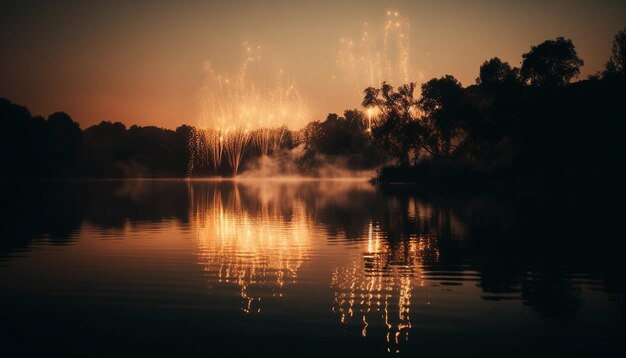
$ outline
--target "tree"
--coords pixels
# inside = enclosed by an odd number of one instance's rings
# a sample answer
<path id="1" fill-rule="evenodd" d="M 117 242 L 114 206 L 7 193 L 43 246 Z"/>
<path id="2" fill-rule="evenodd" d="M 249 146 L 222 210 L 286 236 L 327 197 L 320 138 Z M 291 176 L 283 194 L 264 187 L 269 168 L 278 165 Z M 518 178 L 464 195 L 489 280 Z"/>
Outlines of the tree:
<path id="1" fill-rule="evenodd" d="M 378 114 L 372 122 L 372 136 L 375 143 L 386 153 L 397 159 L 403 168 L 409 165 L 409 153 L 418 154 L 418 138 L 417 134 L 418 124 L 416 117 L 417 102 L 414 97 L 415 83 L 411 83 L 400 86 L 396 91 L 388 83 L 383 82 L 380 88 L 370 87 L 364 90 L 364 97 L 362 105 L 367 108 L 375 108 Z"/>
<path id="2" fill-rule="evenodd" d="M 451 75 L 447 75 L 438 79 L 434 78 L 430 80 L 422 85 L 422 96 L 418 102 L 418 106 L 421 110 L 423 114 L 421 121 L 423 127 L 427 133 L 423 134 L 422 147 L 434 157 L 447 156 L 451 155 L 454 148 L 453 142 L 459 133 L 462 126 L 462 114 L 459 107 L 464 96 L 464 91 L 461 83 Z"/>
<path id="3" fill-rule="evenodd" d="M 363 112 L 356 109 L 349 110 L 344 110 L 344 117 L 346 121 L 346 125 L 354 132 L 361 134 L 366 128 L 367 120 Z"/>
<path id="4" fill-rule="evenodd" d="M 619 74 L 626 74 L 626 27 L 617 33 L 614 38 L 612 48 L 612 54 L 609 60 L 606 65 L 605 75 L 618 73 Z"/>
<path id="5" fill-rule="evenodd" d="M 580 67 L 584 65 L 584 61 L 578 57 L 576 50 L 571 40 L 559 37 L 555 40 L 548 40 L 536 46 L 532 46 L 530 51 L 522 55 L 523 58 L 521 70 L 521 75 L 524 81 L 533 85 L 544 86 L 561 86 L 567 84 L 572 78 L 577 77 L 580 73 Z"/>
<path id="6" fill-rule="evenodd" d="M 519 69 L 513 68 L 506 62 L 504 62 L 497 57 L 495 57 L 481 64 L 479 77 L 475 80 L 477 84 L 484 87 L 492 87 L 502 83 L 516 81 L 519 75 Z"/>
<path id="7" fill-rule="evenodd" d="M 29 122 L 32 118 L 31 114 L 27 108 L 22 106 L 17 105 L 4 98 L 0 98 L 0 125 L 2 128 L 0 131 L 0 178 L 4 176 L 21 175 L 28 169 L 29 164 L 24 156 L 28 151 Z"/>
<path id="8" fill-rule="evenodd" d="M 69 176 L 76 173 L 81 145 L 82 132 L 79 127 L 78 123 L 74 122 L 69 115 L 63 112 L 56 112 L 49 116 L 47 122 L 48 131 L 47 146 L 47 174 L 52 176 L 59 177 Z"/>
<path id="9" fill-rule="evenodd" d="M 33 117 L 26 107 L 16 105 L 5 99 L 0 99 L 0 124 L 3 128 L 0 132 L 0 177 L 4 176 L 17 178 L 34 177 L 69 177 L 77 174 L 78 162 L 82 145 L 82 132 L 78 124 L 71 119 L 66 113 L 58 112 L 49 116 L 47 120 L 39 116 Z"/>

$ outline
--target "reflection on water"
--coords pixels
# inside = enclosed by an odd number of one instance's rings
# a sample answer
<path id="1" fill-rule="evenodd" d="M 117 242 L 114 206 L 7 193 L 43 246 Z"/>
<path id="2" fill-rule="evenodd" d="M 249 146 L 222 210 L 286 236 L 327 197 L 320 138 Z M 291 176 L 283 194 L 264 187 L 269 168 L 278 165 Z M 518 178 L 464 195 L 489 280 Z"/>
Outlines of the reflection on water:
<path id="1" fill-rule="evenodd" d="M 381 227 L 370 222 L 368 233 L 367 242 L 362 244 L 361 252 L 357 253 L 346 266 L 339 266 L 333 274 L 331 287 L 334 291 L 333 311 L 339 314 L 341 322 L 355 321 L 362 322 L 362 336 L 366 338 L 368 325 L 380 321 L 386 328 L 386 339 L 388 352 L 400 353 L 401 344 L 409 340 L 409 331 L 411 327 L 411 297 L 415 287 L 424 285 L 424 278 L 421 266 L 424 259 L 436 261 L 439 255 L 434 237 L 411 235 L 396 243 L 392 243 L 386 240 L 386 234 L 381 231 Z"/>
<path id="2" fill-rule="evenodd" d="M 239 186 L 231 182 L 225 185 L 205 186 L 188 184 L 190 199 L 190 215 L 192 222 L 192 229 L 197 237 L 199 263 L 203 265 L 209 283 L 234 283 L 240 288 L 242 301 L 242 312 L 261 312 L 261 301 L 270 297 L 282 297 L 283 285 L 296 283 L 300 268 L 307 258 L 309 247 L 309 231 L 311 225 L 302 202 L 294 201 L 291 206 L 291 212 L 288 218 L 283 216 L 275 198 L 261 197 L 255 206 L 247 207 L 243 204 Z"/>
<path id="3" fill-rule="evenodd" d="M 102 355 L 115 356 L 120 350 L 132 355 L 290 355 L 307 347 L 311 354 L 378 356 L 382 353 L 434 356 L 484 356 L 486 349 L 494 355 L 541 356 L 607 355 L 614 352 L 624 353 L 626 280 L 621 272 L 622 253 L 616 248 L 613 222 L 605 212 L 579 209 L 604 207 L 587 201 L 566 200 L 517 190 L 468 192 L 399 187 L 376 189 L 361 181 L 223 181 L 148 181 L 42 182 L 4 187 L 0 253 L 0 345 L 40 356 L 51 352 L 65 356 L 103 346 Z"/>

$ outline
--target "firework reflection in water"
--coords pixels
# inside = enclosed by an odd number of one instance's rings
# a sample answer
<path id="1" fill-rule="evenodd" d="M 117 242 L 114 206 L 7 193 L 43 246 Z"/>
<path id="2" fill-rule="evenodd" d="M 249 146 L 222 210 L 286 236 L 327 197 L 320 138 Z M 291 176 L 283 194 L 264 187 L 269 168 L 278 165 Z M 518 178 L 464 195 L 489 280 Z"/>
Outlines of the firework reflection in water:
<path id="1" fill-rule="evenodd" d="M 260 205 L 246 206 L 246 195 L 242 195 L 239 186 L 234 183 L 212 186 L 188 183 L 188 191 L 190 198 L 190 215 L 197 238 L 199 264 L 204 267 L 210 285 L 235 285 L 239 288 L 242 301 L 241 311 L 245 313 L 260 313 L 263 300 L 283 297 L 283 286 L 296 283 L 302 265 L 308 260 L 312 221 L 306 213 L 305 204 L 297 201 L 293 203 L 293 211 L 287 216 L 283 214 L 277 202 L 263 197 L 263 192 L 258 192 Z"/>
<path id="2" fill-rule="evenodd" d="M 416 235 L 393 244 L 383 238 L 380 226 L 370 223 L 367 244 L 359 255 L 355 256 L 348 265 L 337 267 L 332 276 L 331 287 L 334 291 L 333 312 L 338 315 L 341 323 L 361 325 L 361 335 L 365 337 L 368 333 L 368 325 L 375 323 L 386 327 L 386 340 L 389 352 L 400 353 L 402 345 L 409 340 L 409 331 L 411 327 L 410 313 L 413 288 L 424 285 L 422 266 L 423 260 L 438 261 L 439 252 L 434 237 Z"/>

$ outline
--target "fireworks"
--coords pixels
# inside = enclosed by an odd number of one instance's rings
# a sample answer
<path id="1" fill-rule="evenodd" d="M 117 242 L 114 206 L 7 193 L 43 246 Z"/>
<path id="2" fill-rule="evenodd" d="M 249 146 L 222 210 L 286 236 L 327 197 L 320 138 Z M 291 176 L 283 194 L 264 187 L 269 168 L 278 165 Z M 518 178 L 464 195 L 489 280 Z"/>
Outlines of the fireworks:
<path id="1" fill-rule="evenodd" d="M 394 11 L 387 11 L 386 21 L 382 28 L 371 28 L 368 23 L 364 23 L 364 28 L 358 40 L 345 37 L 340 39 L 340 47 L 337 62 L 348 83 L 353 89 L 355 94 L 361 94 L 364 89 L 371 86 L 380 86 L 383 80 L 396 86 L 409 82 L 409 55 L 410 51 L 409 40 L 409 32 L 410 26 L 408 22 L 402 19 L 399 13 Z"/>
<path id="2" fill-rule="evenodd" d="M 409 39 L 410 24 L 402 19 L 398 11 L 387 11 L 385 24 L 378 28 L 372 28 L 368 22 L 364 23 L 364 28 L 358 41 L 347 37 L 341 38 L 340 43 L 337 62 L 341 72 L 345 75 L 345 79 L 356 99 L 360 100 L 364 89 L 368 87 L 379 87 L 383 81 L 398 86 L 409 82 L 410 78 L 409 69 L 409 56 L 410 52 Z M 367 131 L 371 133 L 372 125 L 379 113 L 372 107 L 368 107 L 367 112 Z"/>
<path id="3" fill-rule="evenodd" d="M 301 95 L 294 82 L 286 79 L 282 70 L 270 72 L 262 60 L 260 47 L 253 48 L 250 44 L 244 43 L 246 58 L 233 79 L 211 73 L 201 95 L 200 127 L 208 129 L 196 131 L 191 142 L 192 154 L 201 161 L 210 162 L 217 172 L 224 157 L 235 176 L 246 151 L 252 143 L 261 155 L 265 156 L 279 149 L 287 126 L 298 126 L 304 122 L 307 110 Z"/>

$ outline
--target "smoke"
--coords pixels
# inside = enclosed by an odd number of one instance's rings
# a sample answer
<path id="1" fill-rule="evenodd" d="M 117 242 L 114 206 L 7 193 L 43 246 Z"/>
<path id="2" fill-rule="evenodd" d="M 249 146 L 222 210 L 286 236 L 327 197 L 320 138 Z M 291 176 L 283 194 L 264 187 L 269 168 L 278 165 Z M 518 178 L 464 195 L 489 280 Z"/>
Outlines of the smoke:
<path id="1" fill-rule="evenodd" d="M 304 151 L 304 145 L 301 145 L 290 150 L 281 151 L 272 156 L 261 156 L 253 160 L 248 161 L 244 172 L 241 173 L 240 177 L 257 178 L 264 178 L 282 176 L 299 176 L 300 174 L 296 161 L 296 159 L 300 157 Z"/>
<path id="2" fill-rule="evenodd" d="M 271 156 L 261 156 L 255 159 L 247 161 L 245 168 L 239 176 L 242 178 L 332 178 L 336 179 L 349 178 L 371 178 L 376 174 L 374 169 L 358 170 L 360 169 L 349 169 L 348 159 L 344 157 L 329 156 L 318 154 L 310 155 L 306 152 L 304 144 L 302 144 L 289 150 L 283 150 Z"/>
<path id="3" fill-rule="evenodd" d="M 145 165 L 135 160 L 131 160 L 125 161 L 119 161 L 115 163 L 115 167 L 119 170 L 124 178 L 143 178 L 152 177 L 150 169 Z"/>

